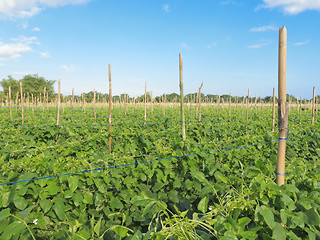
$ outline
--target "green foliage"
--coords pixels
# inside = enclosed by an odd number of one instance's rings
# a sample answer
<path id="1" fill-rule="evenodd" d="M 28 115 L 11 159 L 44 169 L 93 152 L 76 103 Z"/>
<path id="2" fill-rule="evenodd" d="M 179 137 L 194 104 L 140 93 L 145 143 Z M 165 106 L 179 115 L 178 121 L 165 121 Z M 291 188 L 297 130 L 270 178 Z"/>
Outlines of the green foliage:
<path id="1" fill-rule="evenodd" d="M 9 120 L 8 109 L 1 109 L 0 156 L 0 183 L 31 179 L 41 177 L 126 164 L 132 165 L 8 185 L 0 186 L 0 238 L 7 239 L 169 239 L 317 239 L 320 235 L 320 185 L 319 164 L 320 151 L 319 122 L 311 127 L 308 115 L 298 118 L 294 109 L 290 114 L 290 138 L 287 142 L 286 185 L 280 187 L 275 184 L 275 171 L 277 143 L 272 141 L 277 139 L 277 134 L 271 132 L 270 109 L 264 109 L 259 116 L 250 113 L 251 119 L 247 124 L 240 109 L 232 109 L 233 119 L 229 121 L 229 109 L 222 109 L 219 116 L 216 109 L 203 109 L 203 122 L 196 122 L 194 108 L 186 110 L 187 142 L 181 142 L 179 115 L 174 108 L 168 108 L 164 117 L 161 108 L 156 108 L 153 117 L 148 114 L 148 124 L 144 125 L 143 108 L 129 109 L 125 118 L 124 109 L 114 108 L 112 122 L 112 154 L 108 149 L 108 120 L 105 116 L 107 109 L 97 109 L 97 120 L 93 119 L 93 109 L 88 107 L 85 112 L 79 106 L 72 109 L 67 107 L 61 115 L 61 126 L 55 126 L 56 108 L 33 111 L 29 108 L 25 109 L 25 124 L 21 125 L 19 111 L 13 111 L 13 120 Z M 270 143 L 239 148 L 235 147 L 266 142 Z M 308 135 L 317 135 L 310 138 L 294 138 Z M 219 149 L 230 149 L 223 151 L 212 151 Z M 160 161 L 151 160 L 168 158 Z"/>
<path id="2" fill-rule="evenodd" d="M 4 94 L 8 96 L 9 88 L 10 85 L 11 89 L 11 98 L 14 99 L 17 93 L 20 94 L 20 82 L 21 80 L 23 88 L 23 93 L 26 94 L 32 94 L 35 98 L 39 98 L 41 94 L 41 97 L 43 100 L 44 88 L 46 88 L 46 95 L 47 93 L 50 100 L 53 98 L 54 94 L 54 90 L 53 85 L 55 82 L 54 80 L 46 80 L 42 77 L 40 77 L 37 75 L 27 75 L 25 76 L 19 81 L 14 79 L 10 76 L 9 75 L 7 79 L 3 79 L 0 83 L 3 89 Z"/>

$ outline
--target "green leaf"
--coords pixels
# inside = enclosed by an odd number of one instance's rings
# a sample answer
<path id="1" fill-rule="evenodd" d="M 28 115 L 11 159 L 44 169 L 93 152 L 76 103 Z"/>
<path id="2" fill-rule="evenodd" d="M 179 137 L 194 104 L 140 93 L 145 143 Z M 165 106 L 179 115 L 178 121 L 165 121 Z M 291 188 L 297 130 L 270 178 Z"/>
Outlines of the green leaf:
<path id="1" fill-rule="evenodd" d="M 41 200 L 40 201 L 40 207 L 42 208 L 44 213 L 46 213 L 51 209 L 52 205 L 53 205 L 51 200 L 45 199 Z"/>
<path id="2" fill-rule="evenodd" d="M 123 205 L 121 201 L 121 200 L 115 197 L 111 199 L 110 204 L 111 208 L 116 209 L 123 209 Z"/>
<path id="3" fill-rule="evenodd" d="M 72 193 L 77 189 L 78 185 L 78 181 L 80 180 L 76 177 L 72 176 L 71 175 L 68 179 L 69 188 Z"/>
<path id="4" fill-rule="evenodd" d="M 10 210 L 10 208 L 5 208 L 7 209 L 3 209 L 0 213 L 0 221 L 1 221 L 6 218 L 10 216 L 11 215 Z"/>
<path id="5" fill-rule="evenodd" d="M 179 202 L 179 198 L 178 193 L 176 190 L 171 190 L 168 195 L 169 198 L 172 202 L 177 203 Z"/>
<path id="6" fill-rule="evenodd" d="M 91 204 L 92 206 L 93 202 L 93 194 L 90 192 L 85 192 L 84 196 L 83 197 L 83 203 L 87 204 Z"/>
<path id="7" fill-rule="evenodd" d="M 316 225 L 316 226 L 320 225 L 320 217 L 319 215 L 314 208 L 309 209 L 306 213 L 305 211 L 305 214 L 307 218 L 307 223 L 311 225 Z"/>
<path id="8" fill-rule="evenodd" d="M 11 223 L 6 227 L 6 228 L 2 235 L 1 234 L 1 239 L 11 239 L 11 236 L 18 236 L 25 230 L 25 226 L 22 221 L 15 221 Z M 16 239 L 18 239 L 17 237 Z"/>
<path id="9" fill-rule="evenodd" d="M 65 218 L 65 205 L 63 201 L 61 200 L 63 199 L 60 199 L 56 200 L 53 206 L 53 209 L 59 218 L 60 220 L 64 220 Z"/>
<path id="10" fill-rule="evenodd" d="M 274 216 L 271 210 L 267 207 L 266 206 L 262 206 L 260 210 L 260 213 L 263 217 L 267 225 L 272 229 L 274 228 L 274 224 L 275 224 L 274 220 Z"/>
<path id="11" fill-rule="evenodd" d="M 100 237 L 100 230 L 102 217 L 100 217 L 98 221 L 94 227 L 94 231 L 98 237 L 99 235 Z"/>
<path id="12" fill-rule="evenodd" d="M 143 239 L 143 235 L 142 234 L 138 229 L 132 237 L 131 240 L 142 240 Z"/>
<path id="13" fill-rule="evenodd" d="M 126 227 L 122 226 L 115 226 L 113 227 L 112 227 L 114 232 L 119 236 L 122 237 L 126 237 L 127 235 L 127 233 L 130 229 Z"/>
<path id="14" fill-rule="evenodd" d="M 243 217 L 243 218 L 238 219 L 239 226 L 243 229 L 245 229 L 243 228 L 251 222 L 251 219 L 247 217 Z"/>
<path id="15" fill-rule="evenodd" d="M 34 206 L 31 206 L 29 207 L 24 210 L 20 212 L 19 211 L 19 215 L 23 218 L 21 219 L 25 219 Z"/>
<path id="16" fill-rule="evenodd" d="M 22 197 L 15 197 L 14 200 L 14 204 L 19 210 L 23 210 L 27 207 L 28 203 L 28 201 L 27 201 Z"/>
<path id="17" fill-rule="evenodd" d="M 217 182 L 222 182 L 227 183 L 228 181 L 228 180 L 223 174 L 218 171 L 214 173 L 215 179 L 216 177 Z"/>
<path id="18" fill-rule="evenodd" d="M 274 225 L 272 236 L 273 239 L 278 240 L 282 240 L 286 239 L 286 235 L 285 230 L 281 225 L 280 223 L 275 222 Z"/>
<path id="19" fill-rule="evenodd" d="M 144 216 L 150 212 L 151 212 L 152 208 L 153 210 L 156 205 L 156 202 L 154 201 L 150 201 L 144 209 L 142 215 Z"/>
<path id="20" fill-rule="evenodd" d="M 209 200 L 207 197 L 205 197 L 199 202 L 198 206 L 198 210 L 204 213 L 207 212 L 207 211 Z"/>

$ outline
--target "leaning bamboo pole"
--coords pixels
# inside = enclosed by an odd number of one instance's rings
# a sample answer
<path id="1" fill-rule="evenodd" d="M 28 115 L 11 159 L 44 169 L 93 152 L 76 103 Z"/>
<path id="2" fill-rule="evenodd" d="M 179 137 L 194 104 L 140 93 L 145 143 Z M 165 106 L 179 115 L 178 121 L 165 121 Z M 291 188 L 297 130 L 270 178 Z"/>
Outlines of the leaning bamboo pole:
<path id="1" fill-rule="evenodd" d="M 284 184 L 285 178 L 285 166 L 286 144 L 288 124 L 288 105 L 286 101 L 286 68 L 287 46 L 287 31 L 285 27 L 279 28 L 279 57 L 278 62 L 279 60 L 278 67 L 278 119 L 279 137 L 278 146 L 277 167 L 276 171 L 277 183 L 279 186 Z"/>
<path id="2" fill-rule="evenodd" d="M 108 67 L 109 73 L 109 150 L 111 154 L 111 119 L 112 115 L 111 117 L 112 109 L 112 95 L 111 78 L 111 66 L 109 63 Z"/>
<path id="3" fill-rule="evenodd" d="M 180 89 L 180 109 L 181 115 L 182 139 L 184 142 L 186 139 L 185 123 L 184 108 L 184 101 L 183 84 L 183 61 L 182 56 L 183 55 L 179 54 L 179 65 L 180 85 L 179 83 Z"/>

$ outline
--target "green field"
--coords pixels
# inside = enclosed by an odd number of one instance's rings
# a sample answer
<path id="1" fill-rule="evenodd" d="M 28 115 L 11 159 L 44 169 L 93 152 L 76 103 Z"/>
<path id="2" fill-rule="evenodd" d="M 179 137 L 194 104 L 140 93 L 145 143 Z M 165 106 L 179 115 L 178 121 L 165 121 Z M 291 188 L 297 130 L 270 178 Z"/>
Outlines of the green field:
<path id="1" fill-rule="evenodd" d="M 181 239 L 320 239 L 320 125 L 318 121 L 311 125 L 311 110 L 304 110 L 300 116 L 296 109 L 292 107 L 289 117 L 289 127 L 286 156 L 286 184 L 280 187 L 274 182 L 277 157 L 278 131 L 272 132 L 272 107 L 264 107 L 256 112 L 254 105 L 249 111 L 249 120 L 246 122 L 246 110 L 240 106 L 231 108 L 231 118 L 228 107 L 222 108 L 220 114 L 215 106 L 203 106 L 201 122 L 197 121 L 195 106 L 185 108 L 186 122 L 186 142 L 181 141 L 181 127 L 179 106 L 163 108 L 156 106 L 152 116 L 148 107 L 147 121 L 144 125 L 144 108 L 129 106 L 126 115 L 123 107 L 114 107 L 112 115 L 112 130 L 109 134 L 108 108 L 97 108 L 97 118 L 93 119 L 93 108 L 65 107 L 61 114 L 60 125 L 56 126 L 57 108 L 25 108 L 25 122 L 22 126 L 20 108 L 13 108 L 13 119 L 9 120 L 9 108 L 0 108 L 0 239 Z M 110 133 L 112 138 L 112 153 L 109 152 L 109 140 Z"/>

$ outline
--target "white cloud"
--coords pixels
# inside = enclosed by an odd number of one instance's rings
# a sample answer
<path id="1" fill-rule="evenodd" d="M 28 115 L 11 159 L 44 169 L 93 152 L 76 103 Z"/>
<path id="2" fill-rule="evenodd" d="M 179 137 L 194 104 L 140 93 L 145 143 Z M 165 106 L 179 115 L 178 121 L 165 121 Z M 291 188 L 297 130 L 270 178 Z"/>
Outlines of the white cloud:
<path id="1" fill-rule="evenodd" d="M 14 59 L 19 58 L 23 55 L 20 55 L 23 53 L 32 51 L 32 48 L 29 46 L 25 44 L 20 43 L 16 43 L 4 44 L 0 42 L 0 60 L 10 59 Z"/>
<path id="2" fill-rule="evenodd" d="M 33 50 L 31 46 L 31 45 L 36 44 L 40 44 L 35 36 L 29 37 L 21 35 L 20 37 L 10 39 L 10 43 L 4 43 L 0 42 L 0 60 L 14 59 L 22 57 L 22 54 L 28 52 L 32 52 Z"/>
<path id="3" fill-rule="evenodd" d="M 50 58 L 51 57 L 49 53 L 47 52 L 39 52 L 40 55 L 45 58 Z"/>
<path id="4" fill-rule="evenodd" d="M 252 45 L 249 45 L 248 48 L 257 49 L 262 48 L 262 47 L 270 45 L 272 42 L 272 40 L 267 40 L 263 39 L 261 40 L 257 43 Z"/>
<path id="5" fill-rule="evenodd" d="M 272 25 L 267 25 L 269 26 L 254 27 L 249 30 L 252 32 L 261 32 L 272 31 L 276 31 L 278 28 L 276 26 Z"/>
<path id="6" fill-rule="evenodd" d="M 28 37 L 21 35 L 20 36 L 16 38 L 12 38 L 11 41 L 16 42 L 23 44 L 29 45 L 34 44 L 41 44 L 37 41 L 37 37 L 33 36 L 32 37 Z"/>
<path id="7" fill-rule="evenodd" d="M 190 46 L 186 43 L 181 43 L 181 46 L 180 44 L 181 48 L 186 49 L 190 49 Z"/>
<path id="8" fill-rule="evenodd" d="M 310 41 L 308 40 L 304 40 L 306 41 L 294 43 L 293 46 L 300 46 L 308 44 Z"/>
<path id="9" fill-rule="evenodd" d="M 40 28 L 36 27 L 34 28 L 30 31 L 39 32 L 40 30 Z"/>
<path id="10" fill-rule="evenodd" d="M 164 4 L 162 7 L 162 8 L 165 12 L 169 12 L 170 11 L 169 4 Z"/>
<path id="11" fill-rule="evenodd" d="M 318 0 L 263 0 L 264 4 L 260 5 L 257 9 L 264 8 L 281 8 L 284 13 L 289 14 L 297 14 L 304 11 L 309 10 L 319 10 L 320 12 L 320 1 Z"/>
<path id="12" fill-rule="evenodd" d="M 75 67 L 72 65 L 66 66 L 68 65 L 62 65 L 61 67 L 67 72 L 74 72 L 75 71 Z"/>
<path id="13" fill-rule="evenodd" d="M 4 64 L 0 63 L 0 67 L 6 66 Z"/>
<path id="14" fill-rule="evenodd" d="M 46 7 L 55 7 L 62 6 L 70 4 L 84 4 L 92 0 L 1 0 L 0 3 L 0 14 L 11 17 L 17 17 L 26 18 L 31 17 L 37 14 Z"/>

